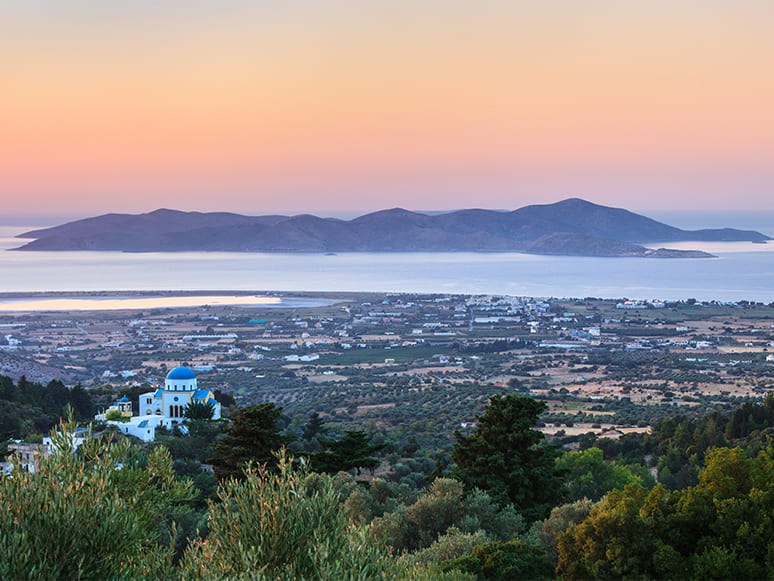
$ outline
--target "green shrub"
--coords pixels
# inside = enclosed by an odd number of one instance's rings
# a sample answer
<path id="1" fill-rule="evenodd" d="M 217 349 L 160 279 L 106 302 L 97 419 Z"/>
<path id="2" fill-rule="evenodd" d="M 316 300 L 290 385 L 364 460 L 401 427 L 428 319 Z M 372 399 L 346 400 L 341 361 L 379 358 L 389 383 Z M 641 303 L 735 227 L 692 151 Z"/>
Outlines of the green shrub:
<path id="1" fill-rule="evenodd" d="M 108 421 L 116 421 L 125 423 L 129 421 L 129 418 L 123 416 L 121 412 L 117 410 L 111 410 L 106 413 L 105 420 Z"/>
<path id="2" fill-rule="evenodd" d="M 469 555 L 445 562 L 442 566 L 443 571 L 458 570 L 476 575 L 479 580 L 510 581 L 517 579 L 551 579 L 555 578 L 553 565 L 548 561 L 539 548 L 514 540 L 515 541 L 486 543 L 475 547 Z"/>
<path id="3" fill-rule="evenodd" d="M 377 535 L 383 537 L 396 554 L 428 547 L 453 525 L 463 532 L 472 533 L 482 530 L 494 539 L 509 540 L 524 530 L 524 520 L 510 503 L 501 509 L 486 492 L 474 488 L 465 497 L 463 483 L 449 478 L 437 478 L 427 490 L 412 504 L 408 506 L 401 505 L 391 513 L 385 513 L 383 517 L 374 519 L 373 528 Z"/>
<path id="4" fill-rule="evenodd" d="M 144 469 L 131 461 L 132 450 L 127 440 L 117 443 L 87 438 L 76 454 L 73 450 L 74 424 L 67 424 L 53 434 L 52 455 L 41 458 L 34 473 L 28 473 L 15 461 L 12 475 L 0 479 L 0 579 L 141 579 L 167 577 L 171 570 L 172 547 L 161 543 L 162 535 L 166 536 L 173 516 L 192 497 L 190 483 L 175 481 L 170 455 L 161 447 L 149 455 Z"/>
<path id="5" fill-rule="evenodd" d="M 181 564 L 181 574 L 190 579 L 329 579 L 346 580 L 391 579 L 399 577 L 395 564 L 384 545 L 370 533 L 369 528 L 352 525 L 343 510 L 331 476 L 313 475 L 314 486 L 306 486 L 306 480 L 309 475 L 305 466 L 296 467 L 283 451 L 277 457 L 276 473 L 263 467 L 246 469 L 244 481 L 228 480 L 221 485 L 218 502 L 209 503 L 208 537 L 190 545 Z"/>
<path id="6" fill-rule="evenodd" d="M 434 564 L 439 565 L 446 561 L 467 555 L 477 546 L 489 541 L 486 534 L 481 530 L 471 533 L 465 533 L 452 526 L 429 547 L 415 552 L 406 554 L 399 560 L 405 564 L 420 564 L 425 565 Z"/>
<path id="7" fill-rule="evenodd" d="M 588 499 L 583 499 L 574 502 L 561 505 L 553 508 L 548 518 L 534 523 L 524 539 L 529 543 L 540 547 L 551 562 L 557 565 L 559 556 L 558 541 L 559 535 L 574 525 L 580 524 L 590 514 L 591 508 L 595 505 Z"/>

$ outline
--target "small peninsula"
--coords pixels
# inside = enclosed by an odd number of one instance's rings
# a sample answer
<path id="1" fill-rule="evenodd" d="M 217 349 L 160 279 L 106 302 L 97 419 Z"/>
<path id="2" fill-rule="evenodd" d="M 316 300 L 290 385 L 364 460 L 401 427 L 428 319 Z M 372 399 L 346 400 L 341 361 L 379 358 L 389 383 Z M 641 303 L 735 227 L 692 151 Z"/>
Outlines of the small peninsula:
<path id="1" fill-rule="evenodd" d="M 194 251 L 295 253 L 302 252 L 518 252 L 534 254 L 576 256 L 667 258 L 705 258 L 713 255 L 697 250 L 679 250 L 663 248 L 659 245 L 677 242 L 740 241 L 764 243 L 772 239 L 758 232 L 727 228 L 719 229 L 683 230 L 626 210 L 599 205 L 577 198 L 571 198 L 552 204 L 526 206 L 510 212 L 478 209 L 461 210 L 433 215 L 399 209 L 382 210 L 349 220 L 304 215 L 288 216 L 278 215 L 248 216 L 231 213 L 202 213 L 161 209 L 145 214 L 107 214 L 21 234 L 19 238 L 32 240 L 14 250 L 27 251 L 78 251 L 171 252 Z"/>

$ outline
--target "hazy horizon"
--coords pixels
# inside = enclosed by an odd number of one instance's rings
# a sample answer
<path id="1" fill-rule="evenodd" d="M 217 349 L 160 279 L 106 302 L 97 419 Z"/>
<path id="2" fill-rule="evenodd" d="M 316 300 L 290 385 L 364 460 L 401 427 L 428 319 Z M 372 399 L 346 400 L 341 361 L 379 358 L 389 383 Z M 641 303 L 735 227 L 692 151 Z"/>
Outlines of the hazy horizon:
<path id="1" fill-rule="evenodd" d="M 698 210 L 693 211 L 665 210 L 641 210 L 630 208 L 623 208 L 669 225 L 688 230 L 725 227 L 759 231 L 774 238 L 774 210 L 762 212 L 758 211 Z M 0 226 L 8 226 L 29 229 L 50 227 L 99 215 L 99 213 L 80 215 L 62 215 L 32 214 L 16 216 L 6 214 L 2 216 Z M 353 219 L 364 214 L 354 211 L 337 213 L 306 211 L 300 214 L 313 214 L 324 218 Z M 414 212 L 430 214 L 438 214 L 473 208 L 465 208 L 461 207 L 448 210 L 415 209 L 404 208 Z M 269 214 L 286 215 L 296 215 L 290 212 L 276 211 Z M 484 209 L 506 212 L 517 209 L 491 208 Z M 200 209 L 168 208 L 175 210 L 196 212 Z M 139 213 L 151 212 L 160 208 L 150 208 Z M 246 212 L 234 212 L 246 215 L 260 215 Z M 134 212 L 116 212 L 129 214 Z M 375 211 L 387 209 L 381 208 Z"/>
<path id="2" fill-rule="evenodd" d="M 670 209 L 774 211 L 774 114 L 774 76 L 765 74 L 774 50 L 774 2 L 647 2 L 553 0 L 543 3 L 485 0 L 477 3 L 419 0 L 257 2 L 222 0 L 113 3 L 96 0 L 29 0 L 0 3 L 4 95 L 0 118 L 0 193 L 8 219 L 36 214 L 75 217 L 115 212 L 142 213 L 161 207 L 256 214 L 308 212 L 336 216 L 394 207 L 437 210 L 473 207 L 510 209 L 574 197 L 645 213 Z"/>

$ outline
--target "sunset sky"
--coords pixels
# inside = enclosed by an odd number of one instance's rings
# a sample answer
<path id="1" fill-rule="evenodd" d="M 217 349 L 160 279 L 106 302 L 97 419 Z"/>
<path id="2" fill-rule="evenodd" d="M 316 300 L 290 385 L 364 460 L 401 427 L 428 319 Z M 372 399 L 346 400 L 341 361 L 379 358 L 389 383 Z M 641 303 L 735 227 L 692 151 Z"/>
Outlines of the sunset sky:
<path id="1" fill-rule="evenodd" d="M 159 0 L 0 0 L 0 193 L 4 215 L 86 216 L 108 212 L 146 212 L 160 207 L 204 211 L 223 210 L 250 214 L 307 212 L 345 217 L 390 206 L 427 211 L 474 207 L 509 209 L 576 196 L 629 209 L 774 209 L 774 2 L 759 0 Z"/>

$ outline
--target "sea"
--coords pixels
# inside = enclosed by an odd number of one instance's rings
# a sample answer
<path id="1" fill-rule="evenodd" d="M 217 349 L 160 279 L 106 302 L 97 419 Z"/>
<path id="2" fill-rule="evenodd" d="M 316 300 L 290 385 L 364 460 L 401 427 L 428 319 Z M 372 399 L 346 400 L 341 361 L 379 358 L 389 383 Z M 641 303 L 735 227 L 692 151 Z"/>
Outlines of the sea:
<path id="1" fill-rule="evenodd" d="M 149 291 L 153 290 L 210 291 L 343 292 L 452 293 L 568 298 L 585 297 L 624 299 L 698 300 L 774 302 L 774 243 L 671 243 L 662 245 L 671 248 L 705 250 L 718 258 L 683 259 L 615 258 L 544 256 L 511 253 L 441 252 L 393 253 L 232 253 L 214 252 L 144 253 L 103 252 L 12 252 L 25 241 L 15 237 L 38 226 L 0 226 L 0 292 L 85 291 Z M 650 216 L 682 228 L 731 227 L 756 230 L 774 237 L 774 214 L 695 214 L 664 213 Z"/>

